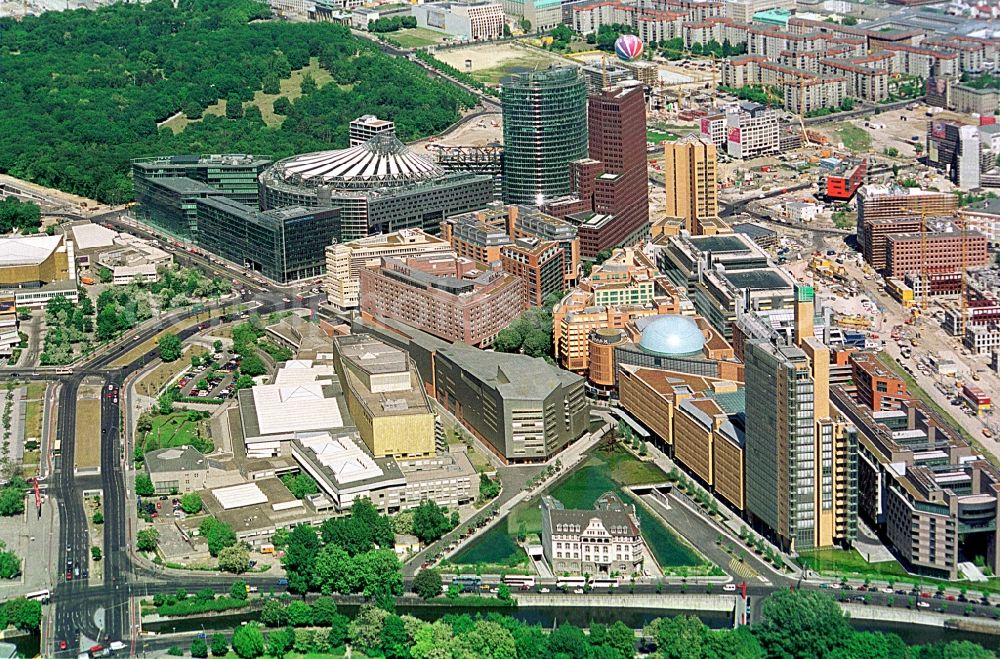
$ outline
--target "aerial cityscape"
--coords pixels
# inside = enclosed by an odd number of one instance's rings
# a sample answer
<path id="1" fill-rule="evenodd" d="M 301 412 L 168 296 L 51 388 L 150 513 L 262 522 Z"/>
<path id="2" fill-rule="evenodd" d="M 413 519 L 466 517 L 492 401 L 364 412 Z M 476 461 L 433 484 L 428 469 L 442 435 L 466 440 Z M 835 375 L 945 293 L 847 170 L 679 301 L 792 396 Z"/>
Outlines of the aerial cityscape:
<path id="1" fill-rule="evenodd" d="M 0 0 L 0 367 L 3 441 L 0 447 L 0 658 L 170 657 L 421 659 L 794 659 L 990 659 L 1000 652 L 1000 416 L 991 399 L 1000 395 L 1000 6 L 965 0 Z"/>

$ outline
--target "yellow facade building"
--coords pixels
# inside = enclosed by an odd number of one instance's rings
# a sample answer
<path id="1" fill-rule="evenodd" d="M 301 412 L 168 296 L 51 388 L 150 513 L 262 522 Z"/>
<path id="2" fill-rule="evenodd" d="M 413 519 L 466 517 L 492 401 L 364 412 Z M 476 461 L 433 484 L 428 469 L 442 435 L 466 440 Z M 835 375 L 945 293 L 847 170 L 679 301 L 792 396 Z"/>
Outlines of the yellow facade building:
<path id="1" fill-rule="evenodd" d="M 675 142 L 664 142 L 664 172 L 666 199 L 665 215 L 683 218 L 688 231 L 695 235 L 702 235 L 702 223 L 714 227 L 718 216 L 717 154 L 715 144 L 699 135 L 691 135 Z"/>
<path id="2" fill-rule="evenodd" d="M 343 387 L 349 413 L 365 444 L 376 458 L 391 456 L 397 458 L 427 458 L 435 456 L 435 417 L 417 372 L 406 352 L 382 342 L 370 335 L 351 335 L 334 338 L 334 348 L 337 355 L 336 370 Z"/>

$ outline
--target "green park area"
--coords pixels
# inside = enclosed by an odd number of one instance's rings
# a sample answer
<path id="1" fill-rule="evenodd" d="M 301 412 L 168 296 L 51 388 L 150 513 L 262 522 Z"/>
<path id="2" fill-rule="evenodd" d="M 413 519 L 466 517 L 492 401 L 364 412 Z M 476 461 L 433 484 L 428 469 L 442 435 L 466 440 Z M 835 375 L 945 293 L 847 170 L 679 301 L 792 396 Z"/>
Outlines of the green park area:
<path id="1" fill-rule="evenodd" d="M 653 129 L 649 129 L 647 132 L 647 141 L 656 144 L 666 141 L 675 141 L 680 138 L 678 135 L 672 132 Z"/>
<path id="2" fill-rule="evenodd" d="M 441 43 L 448 35 L 425 28 L 406 28 L 385 35 L 386 40 L 399 46 L 405 48 L 421 48 Z"/>
<path id="3" fill-rule="evenodd" d="M 208 437 L 207 426 L 207 413 L 194 410 L 186 411 L 175 411 L 168 414 L 155 414 L 145 413 L 140 417 L 137 428 L 139 436 L 136 454 L 139 455 L 139 449 L 144 453 L 158 449 L 191 445 L 203 453 L 210 453 L 213 449 L 213 444 Z"/>
<path id="4" fill-rule="evenodd" d="M 711 568 L 702 557 L 640 503 L 636 502 L 623 489 L 630 486 L 666 482 L 666 474 L 651 462 L 642 462 L 618 447 L 607 450 L 597 450 L 579 467 L 544 493 L 553 496 L 570 509 L 591 509 L 600 496 L 609 491 L 614 492 L 627 503 L 635 503 L 642 532 L 651 552 L 664 572 L 682 574 L 704 574 Z M 450 559 L 457 566 L 475 566 L 478 571 L 488 571 L 492 568 L 527 568 L 529 560 L 517 541 L 538 542 L 541 531 L 541 513 L 539 507 L 539 496 L 517 505 L 507 517 Z"/>
<path id="5" fill-rule="evenodd" d="M 849 123 L 845 123 L 837 127 L 835 131 L 838 138 L 844 145 L 844 147 L 854 152 L 866 152 L 870 150 L 871 146 L 871 137 L 865 129 Z"/>
<path id="6" fill-rule="evenodd" d="M 318 58 L 312 57 L 308 66 L 292 71 L 291 75 L 278 81 L 278 91 L 271 93 L 260 90 L 255 90 L 253 99 L 242 103 L 244 111 L 252 105 L 259 109 L 265 124 L 270 127 L 280 126 L 285 116 L 276 114 L 273 109 L 275 100 L 282 97 L 292 102 L 302 96 L 302 83 L 306 76 L 310 76 L 318 89 L 332 80 L 331 74 L 319 64 Z M 202 119 L 189 119 L 184 112 L 179 112 L 162 123 L 161 127 L 169 128 L 175 134 L 184 131 L 191 123 L 200 123 Z M 201 116 L 210 115 L 224 118 L 227 114 L 227 99 L 223 98 L 205 108 Z"/>

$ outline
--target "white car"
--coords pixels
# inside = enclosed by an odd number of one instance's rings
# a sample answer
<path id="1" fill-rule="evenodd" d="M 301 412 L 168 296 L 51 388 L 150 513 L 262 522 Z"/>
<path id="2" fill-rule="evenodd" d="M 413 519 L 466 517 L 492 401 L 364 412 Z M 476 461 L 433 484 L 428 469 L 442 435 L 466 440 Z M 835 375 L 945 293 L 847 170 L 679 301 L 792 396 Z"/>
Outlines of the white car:
<path id="1" fill-rule="evenodd" d="M 545 594 L 551 592 L 549 588 L 545 587 L 544 587 L 539 590 L 540 593 Z"/>
<path id="2" fill-rule="evenodd" d="M 917 607 L 920 608 L 930 608 L 930 604 L 928 602 L 922 601 L 918 601 L 917 603 Z"/>
<path id="3" fill-rule="evenodd" d="M 577 588 L 573 590 L 574 595 L 575 594 L 582 594 L 584 593 L 584 589 L 582 588 Z"/>
<path id="4" fill-rule="evenodd" d="M 725 592 L 735 592 L 737 589 L 736 585 L 729 583 L 731 584 L 726 584 L 722 587 Z"/>

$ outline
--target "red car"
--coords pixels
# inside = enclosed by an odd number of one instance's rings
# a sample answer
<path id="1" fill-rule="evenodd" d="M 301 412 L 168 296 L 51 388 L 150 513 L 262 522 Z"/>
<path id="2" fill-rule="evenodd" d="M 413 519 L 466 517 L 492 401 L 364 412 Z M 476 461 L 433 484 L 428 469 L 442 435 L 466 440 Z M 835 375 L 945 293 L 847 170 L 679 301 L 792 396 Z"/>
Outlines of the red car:
<path id="1" fill-rule="evenodd" d="M 956 597 L 953 595 L 947 595 L 946 598 L 947 601 L 956 601 Z"/>
<path id="2" fill-rule="evenodd" d="M 67 570 L 66 575 L 66 580 L 68 581 L 72 580 L 73 574 L 71 570 Z"/>
<path id="3" fill-rule="evenodd" d="M 62 651 L 66 650 L 68 646 L 67 647 L 67 642 L 66 640 L 62 640 L 60 641 L 59 642 L 59 650 Z"/>

